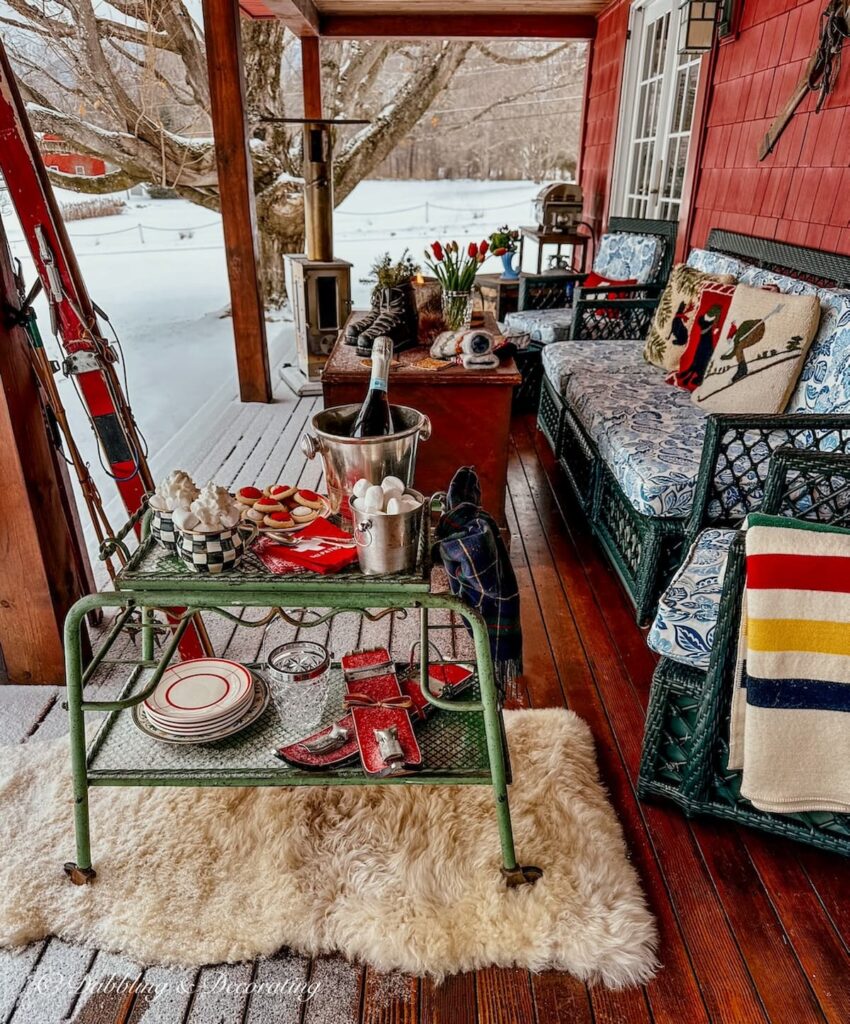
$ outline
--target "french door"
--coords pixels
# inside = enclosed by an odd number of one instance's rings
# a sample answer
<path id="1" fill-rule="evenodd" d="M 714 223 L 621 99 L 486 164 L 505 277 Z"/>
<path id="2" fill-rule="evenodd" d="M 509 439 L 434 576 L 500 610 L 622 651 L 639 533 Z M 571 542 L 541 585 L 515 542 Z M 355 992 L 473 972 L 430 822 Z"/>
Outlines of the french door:
<path id="1" fill-rule="evenodd" d="M 614 212 L 620 215 L 647 218 L 678 219 L 692 125 L 700 58 L 698 54 L 678 55 L 678 5 L 675 0 L 647 0 L 633 5 L 623 86 L 613 194 Z"/>

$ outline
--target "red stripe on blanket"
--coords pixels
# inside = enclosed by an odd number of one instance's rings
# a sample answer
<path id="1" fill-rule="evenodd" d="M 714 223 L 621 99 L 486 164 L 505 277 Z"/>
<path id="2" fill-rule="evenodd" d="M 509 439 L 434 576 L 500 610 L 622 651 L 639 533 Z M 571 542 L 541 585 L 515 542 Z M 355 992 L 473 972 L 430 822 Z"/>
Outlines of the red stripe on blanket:
<path id="1" fill-rule="evenodd" d="M 747 586 L 752 589 L 785 589 L 843 593 L 850 593 L 850 557 L 773 554 L 747 556 Z"/>

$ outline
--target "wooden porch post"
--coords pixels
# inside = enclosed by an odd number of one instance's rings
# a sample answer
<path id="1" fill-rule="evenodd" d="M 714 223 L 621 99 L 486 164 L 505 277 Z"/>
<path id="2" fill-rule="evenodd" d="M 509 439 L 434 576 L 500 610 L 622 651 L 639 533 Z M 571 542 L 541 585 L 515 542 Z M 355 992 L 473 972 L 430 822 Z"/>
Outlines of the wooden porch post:
<path id="1" fill-rule="evenodd" d="M 15 320 L 18 303 L 5 232 L 0 222 L 0 482 L 0 673 L 4 667 L 10 683 L 63 683 L 64 675 L 62 631 L 66 611 L 90 588 L 84 576 L 89 558 L 81 546 L 67 474 L 48 436 L 37 385 L 28 350 L 29 343 L 24 330 Z"/>
<path id="2" fill-rule="evenodd" d="M 212 116 L 221 200 L 221 208 L 230 287 L 232 316 L 240 391 L 242 401 L 270 402 L 272 395 L 262 293 L 258 277 L 257 234 L 252 171 L 248 143 L 248 129 L 244 106 L 244 87 L 239 8 L 236 0 L 203 0 L 205 36 Z"/>
<path id="3" fill-rule="evenodd" d="M 302 36 L 300 41 L 302 68 L 303 116 L 307 119 L 322 119 L 322 96 L 320 50 L 320 40 L 318 36 Z"/>

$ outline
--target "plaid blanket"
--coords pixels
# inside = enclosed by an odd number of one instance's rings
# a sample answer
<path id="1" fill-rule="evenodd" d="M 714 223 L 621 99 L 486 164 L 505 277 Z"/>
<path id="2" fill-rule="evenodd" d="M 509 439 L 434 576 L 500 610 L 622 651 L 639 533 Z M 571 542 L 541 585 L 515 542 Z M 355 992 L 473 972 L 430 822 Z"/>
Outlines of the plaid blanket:
<path id="1" fill-rule="evenodd" d="M 447 493 L 446 509 L 436 529 L 435 557 L 441 560 L 447 572 L 451 592 L 482 615 L 487 627 L 497 686 L 503 698 L 507 687 L 522 670 L 522 641 L 518 584 L 496 521 L 480 507 L 481 495 L 479 479 L 473 467 L 463 467 L 456 472 Z"/>
<path id="2" fill-rule="evenodd" d="M 746 579 L 730 726 L 729 768 L 742 769 L 741 794 L 762 810 L 778 813 L 814 811 L 850 812 L 850 530 L 754 513 L 748 517 L 746 540 Z"/>

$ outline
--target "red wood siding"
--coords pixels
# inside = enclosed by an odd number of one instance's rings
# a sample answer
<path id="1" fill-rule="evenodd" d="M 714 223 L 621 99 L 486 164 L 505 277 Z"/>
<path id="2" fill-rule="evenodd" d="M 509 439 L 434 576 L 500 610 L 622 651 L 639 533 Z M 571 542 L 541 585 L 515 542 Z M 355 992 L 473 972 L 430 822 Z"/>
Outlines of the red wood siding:
<path id="1" fill-rule="evenodd" d="M 690 245 L 701 245 L 714 226 L 850 254 L 850 48 L 845 47 L 844 61 L 836 88 L 821 113 L 815 115 L 813 96 L 803 102 L 772 153 L 761 164 L 758 160 L 758 146 L 769 125 L 792 92 L 816 46 L 823 0 L 744 0 L 738 39 L 720 45 L 706 119 L 703 156 L 694 193 L 694 212 L 689 239 Z"/>
<path id="2" fill-rule="evenodd" d="M 616 132 L 622 70 L 623 66 L 630 5 L 628 0 L 618 0 L 604 10 L 598 20 L 597 34 L 593 43 L 593 56 L 585 108 L 584 143 L 581 164 L 581 181 L 584 193 L 584 217 L 597 231 L 606 221 Z"/>
<path id="3" fill-rule="evenodd" d="M 701 160 L 690 192 L 692 217 L 684 248 L 703 244 L 714 226 L 850 254 L 850 43 L 845 48 L 844 59 L 836 89 L 821 112 L 815 115 L 813 97 L 806 98 L 772 154 L 759 164 L 757 152 L 761 138 L 793 90 L 816 45 L 823 0 L 743 0 L 738 37 L 719 44 L 712 82 L 707 83 L 706 115 Z M 599 17 L 587 98 L 581 180 L 585 195 L 585 218 L 599 230 L 607 219 L 628 18 L 629 0 L 615 0 Z"/>
<path id="4" fill-rule="evenodd" d="M 67 174 L 97 177 L 106 174 L 106 166 L 103 160 L 88 155 L 68 153 L 64 154 L 54 153 L 44 153 L 43 158 L 46 166 Z"/>

